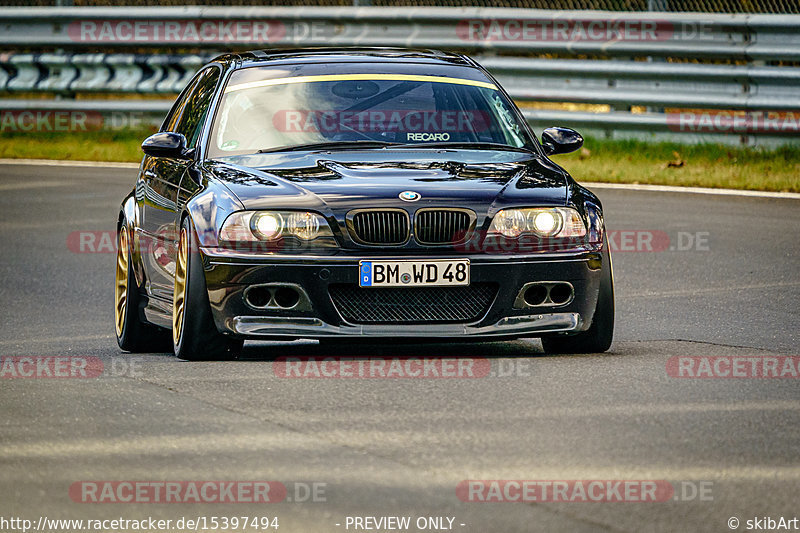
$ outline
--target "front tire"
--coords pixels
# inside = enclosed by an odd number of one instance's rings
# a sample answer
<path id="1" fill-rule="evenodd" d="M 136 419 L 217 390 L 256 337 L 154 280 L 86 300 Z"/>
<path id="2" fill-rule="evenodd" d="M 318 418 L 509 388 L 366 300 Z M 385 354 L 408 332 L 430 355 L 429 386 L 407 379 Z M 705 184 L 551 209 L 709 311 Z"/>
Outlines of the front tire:
<path id="1" fill-rule="evenodd" d="M 140 315 L 140 310 L 141 297 L 131 263 L 130 236 L 129 229 L 124 225 L 119 228 L 118 234 L 115 283 L 115 327 L 116 337 L 119 347 L 123 350 L 135 353 L 168 353 L 170 349 L 169 335 L 168 331 L 142 321 Z"/>
<path id="2" fill-rule="evenodd" d="M 243 341 L 221 334 L 218 330 L 212 317 L 205 279 L 205 274 L 193 225 L 187 216 L 182 223 L 175 266 L 175 278 L 173 302 L 173 345 L 176 356 L 182 359 L 193 361 L 201 360 L 232 359 L 238 354 L 243 345 Z"/>
<path id="3" fill-rule="evenodd" d="M 613 269 L 607 239 L 604 243 L 606 251 L 603 255 L 603 263 L 607 265 L 603 272 L 600 284 L 598 298 L 591 326 L 588 330 L 571 336 L 565 336 L 543 337 L 541 340 L 545 353 L 571 354 L 578 353 L 601 353 L 607 351 L 610 347 L 613 341 L 615 305 L 614 304 Z"/>

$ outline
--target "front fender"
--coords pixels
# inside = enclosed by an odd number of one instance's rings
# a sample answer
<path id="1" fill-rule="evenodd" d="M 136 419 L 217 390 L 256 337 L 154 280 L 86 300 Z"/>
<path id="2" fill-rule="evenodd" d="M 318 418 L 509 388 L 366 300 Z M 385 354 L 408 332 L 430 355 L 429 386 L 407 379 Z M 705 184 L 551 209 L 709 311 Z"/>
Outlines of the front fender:
<path id="1" fill-rule="evenodd" d="M 602 248 L 604 246 L 605 226 L 602 204 L 599 199 L 593 192 L 570 179 L 570 185 L 568 189 L 568 197 L 567 204 L 577 209 L 582 215 L 587 228 L 587 242 L 597 245 Z"/>
<path id="2" fill-rule="evenodd" d="M 191 218 L 197 233 L 199 245 L 203 247 L 217 247 L 219 232 L 224 221 L 233 212 L 243 210 L 244 206 L 234 194 L 226 187 L 215 180 L 209 179 L 204 188 L 196 192 L 185 204 L 184 210 Z"/>

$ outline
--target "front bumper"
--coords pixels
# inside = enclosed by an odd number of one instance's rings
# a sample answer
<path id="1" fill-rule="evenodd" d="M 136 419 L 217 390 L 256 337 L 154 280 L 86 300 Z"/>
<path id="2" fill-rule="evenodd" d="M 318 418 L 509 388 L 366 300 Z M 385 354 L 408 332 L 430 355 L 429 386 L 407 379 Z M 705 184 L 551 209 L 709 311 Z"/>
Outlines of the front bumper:
<path id="1" fill-rule="evenodd" d="M 358 261 L 367 257 L 341 256 L 297 256 L 275 255 L 254 257 L 201 247 L 204 262 L 209 299 L 215 322 L 220 331 L 244 338 L 406 337 L 432 338 L 475 337 L 520 337 L 584 331 L 590 326 L 597 300 L 602 269 L 609 267 L 597 252 L 540 256 L 464 255 L 446 255 L 414 259 L 453 258 L 470 258 L 471 283 L 491 282 L 497 284 L 497 293 L 487 310 L 479 319 L 464 323 L 380 324 L 350 323 L 342 317 L 328 291 L 330 284 L 358 284 Z M 249 287 L 267 283 L 281 283 L 301 288 L 305 296 L 302 304 L 293 309 L 266 309 L 253 307 L 244 296 Z M 529 282 L 569 282 L 574 289 L 574 296 L 567 304 L 530 307 L 519 305 L 520 290 Z M 398 258 L 384 255 L 384 259 Z"/>

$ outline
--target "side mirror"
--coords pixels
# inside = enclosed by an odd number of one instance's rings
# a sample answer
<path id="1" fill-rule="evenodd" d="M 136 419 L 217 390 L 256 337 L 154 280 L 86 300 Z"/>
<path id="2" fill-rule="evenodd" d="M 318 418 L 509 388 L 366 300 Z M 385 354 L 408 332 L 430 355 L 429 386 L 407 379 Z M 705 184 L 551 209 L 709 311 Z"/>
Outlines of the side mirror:
<path id="1" fill-rule="evenodd" d="M 583 137 L 576 131 L 568 128 L 556 127 L 546 128 L 542 133 L 542 144 L 546 154 L 551 155 L 569 153 L 578 150 L 583 144 Z"/>
<path id="2" fill-rule="evenodd" d="M 191 154 L 186 150 L 187 141 L 183 134 L 168 132 L 161 132 L 150 136 L 142 143 L 141 147 L 145 154 L 156 157 L 183 159 L 191 159 Z"/>

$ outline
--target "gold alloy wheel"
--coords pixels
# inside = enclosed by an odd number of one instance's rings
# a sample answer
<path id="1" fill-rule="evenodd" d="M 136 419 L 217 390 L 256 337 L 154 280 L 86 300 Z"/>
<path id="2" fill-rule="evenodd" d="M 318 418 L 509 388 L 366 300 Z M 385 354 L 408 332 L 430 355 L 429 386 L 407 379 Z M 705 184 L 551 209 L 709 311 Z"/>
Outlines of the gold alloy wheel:
<path id="1" fill-rule="evenodd" d="M 180 233 L 178 251 L 176 261 L 174 281 L 173 310 L 173 325 L 172 329 L 174 345 L 178 345 L 183 324 L 185 301 L 186 280 L 187 276 L 186 272 L 188 260 L 188 236 L 185 228 L 182 228 Z"/>
<path id="2" fill-rule="evenodd" d="M 117 336 L 121 338 L 127 311 L 128 273 L 129 268 L 128 255 L 128 233 L 126 227 L 122 227 L 119 232 L 118 237 L 118 246 L 116 267 L 115 300 L 115 326 Z"/>

